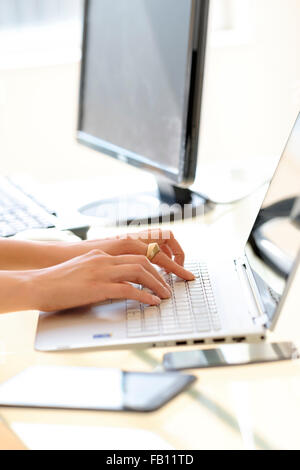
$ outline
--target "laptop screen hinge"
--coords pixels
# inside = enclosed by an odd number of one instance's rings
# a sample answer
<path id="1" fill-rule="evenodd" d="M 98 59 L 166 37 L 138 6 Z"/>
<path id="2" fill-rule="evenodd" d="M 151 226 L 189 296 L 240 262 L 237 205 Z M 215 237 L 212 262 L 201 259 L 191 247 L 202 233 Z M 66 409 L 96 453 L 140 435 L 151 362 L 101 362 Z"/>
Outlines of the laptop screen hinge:
<path id="1" fill-rule="evenodd" d="M 265 314 L 262 315 L 255 318 L 253 318 L 254 323 L 259 326 L 264 326 L 266 328 L 268 327 L 269 319 L 267 315 Z"/>

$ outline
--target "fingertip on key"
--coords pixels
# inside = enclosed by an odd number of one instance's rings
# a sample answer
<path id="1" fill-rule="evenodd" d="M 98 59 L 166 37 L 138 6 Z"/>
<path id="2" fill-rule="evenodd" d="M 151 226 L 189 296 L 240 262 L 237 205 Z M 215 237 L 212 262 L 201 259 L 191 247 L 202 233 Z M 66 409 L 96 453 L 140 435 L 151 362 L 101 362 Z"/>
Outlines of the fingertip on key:
<path id="1" fill-rule="evenodd" d="M 195 279 L 195 277 L 193 273 L 183 268 L 182 273 L 182 278 L 188 281 L 196 280 Z"/>
<path id="2" fill-rule="evenodd" d="M 152 301 L 153 303 L 151 304 L 156 305 L 160 305 L 161 303 L 161 299 L 159 297 L 153 296 L 152 297 Z"/>

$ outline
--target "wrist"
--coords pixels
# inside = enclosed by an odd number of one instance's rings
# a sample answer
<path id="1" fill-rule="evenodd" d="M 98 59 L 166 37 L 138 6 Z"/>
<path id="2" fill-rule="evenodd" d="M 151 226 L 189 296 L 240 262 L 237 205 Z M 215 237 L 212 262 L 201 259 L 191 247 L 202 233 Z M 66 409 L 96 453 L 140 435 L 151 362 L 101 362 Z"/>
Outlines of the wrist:
<path id="1" fill-rule="evenodd" d="M 39 285 L 38 278 L 37 274 L 39 270 L 27 270 L 29 271 L 19 272 L 16 273 L 17 285 L 17 290 L 16 290 L 20 305 L 19 306 L 21 310 L 39 310 L 39 294 L 38 296 L 39 289 Z"/>
<path id="2" fill-rule="evenodd" d="M 53 261 L 59 261 L 51 265 L 60 264 L 76 257 L 86 254 L 91 251 L 95 248 L 95 242 L 91 241 L 82 241 L 78 242 L 61 242 L 56 245 L 56 252 L 53 252 Z"/>
<path id="3" fill-rule="evenodd" d="M 81 243 L 57 242 L 53 243 L 49 242 L 50 243 L 44 243 L 40 245 L 40 263 L 36 263 L 33 269 L 42 269 L 60 264 L 65 262 L 75 257 L 79 256 L 87 251 L 81 246 Z"/>
<path id="4" fill-rule="evenodd" d="M 24 276 L 21 289 L 22 289 L 23 295 L 26 300 L 27 310 L 32 310 L 45 311 L 46 302 L 49 297 L 52 299 L 51 284 L 48 280 L 48 274 L 50 270 L 51 272 L 51 267 L 28 271 L 27 271 Z"/>
<path id="5" fill-rule="evenodd" d="M 0 313 L 5 313 L 21 311 L 34 310 L 38 307 L 36 291 L 36 284 L 35 286 L 33 271 L 0 271 L 0 296 L 1 298 Z"/>

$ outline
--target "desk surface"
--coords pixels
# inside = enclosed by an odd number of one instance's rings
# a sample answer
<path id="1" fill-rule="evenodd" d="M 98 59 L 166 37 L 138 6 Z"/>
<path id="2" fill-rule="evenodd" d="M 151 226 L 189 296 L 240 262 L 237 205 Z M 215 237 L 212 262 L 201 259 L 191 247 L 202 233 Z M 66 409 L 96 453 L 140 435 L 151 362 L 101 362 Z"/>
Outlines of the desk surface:
<path id="1" fill-rule="evenodd" d="M 112 449 L 123 448 L 125 435 L 131 435 L 134 448 L 171 446 L 178 449 L 300 448 L 300 438 L 296 427 L 300 419 L 300 362 L 295 362 L 197 371 L 198 380 L 193 388 L 179 396 L 158 412 L 145 415 L 100 412 L 0 409 L 0 415 L 20 433 L 23 440 L 35 448 L 38 444 L 45 448 L 101 447 L 102 439 L 106 435 L 105 448 L 109 446 L 108 437 Z M 0 115 L 1 133 L 1 154 L 8 157 L 1 162 L 2 173 L 27 172 L 30 167 L 33 175 L 39 182 L 52 183 L 68 179 L 89 178 L 91 174 L 102 175 L 105 180 L 111 175 L 120 174 L 124 177 L 141 175 L 136 170 L 106 157 L 100 159 L 97 153 L 75 144 L 74 136 L 77 92 L 73 76 L 76 71 L 62 68 L 58 76 L 56 68 L 18 73 L 8 72 L 1 74 L 1 89 L 6 89 L 9 99 L 0 98 L 4 113 Z M 102 352 L 37 353 L 33 348 L 36 325 L 38 316 L 37 311 L 0 316 L 0 383 L 31 365 L 56 365 L 114 367 L 129 370 L 150 371 L 158 366 L 168 349 Z M 263 190 L 237 204 L 219 207 L 207 216 L 196 221 L 175 225 L 174 232 L 185 249 L 193 253 L 209 254 L 209 246 L 230 253 L 242 249 L 263 197 Z M 268 340 L 292 340 L 300 345 L 299 290 L 300 280 L 298 275 L 275 333 Z M 111 235 L 115 230 L 94 228 L 90 233 L 91 238 Z M 61 101 L 60 114 L 57 113 L 57 102 L 52 99 L 56 93 Z M 27 115 L 28 108 L 32 110 L 31 119 Z"/>
<path id="2" fill-rule="evenodd" d="M 40 441 L 51 448 L 47 435 L 62 431 L 61 445 L 69 449 L 74 443 L 74 434 L 62 430 L 76 430 L 78 440 L 84 448 L 90 444 L 83 437 L 91 434 L 95 436 L 107 429 L 114 430 L 114 449 L 122 448 L 124 432 L 130 429 L 155 433 L 159 448 L 167 444 L 176 449 L 210 449 L 223 448 L 228 449 L 251 448 L 266 449 L 281 448 L 300 448 L 300 438 L 295 428 L 300 417 L 299 401 L 300 391 L 300 361 L 293 362 L 197 371 L 198 381 L 192 388 L 175 399 L 159 411 L 147 415 L 98 412 L 1 409 L 0 414 L 17 430 L 22 430 L 21 435 L 26 445 L 26 433 L 38 432 Z M 27 367 L 33 365 L 58 365 L 108 367 L 139 371 L 151 371 L 161 364 L 163 354 L 175 349 L 160 349 L 104 352 L 98 351 L 89 352 L 45 353 L 34 352 L 33 347 L 38 312 L 30 312 L 0 316 L 0 347 L 1 353 L 0 378 L 1 382 Z M 223 245 L 232 250 L 242 247 L 263 195 L 262 191 L 233 206 L 224 208 L 216 217 L 208 216 L 211 223 L 205 224 L 205 218 L 172 227 L 178 238 L 190 251 L 199 250 L 206 253 L 210 245 L 222 250 Z M 269 336 L 269 340 L 293 340 L 300 344 L 299 300 L 295 299 L 300 283 L 299 275 L 275 334 Z M 139 433 L 140 439 L 147 439 L 148 434 Z M 95 228 L 91 236 L 98 235 Z M 96 446 L 101 449 L 101 441 Z M 142 448 L 143 442 L 137 444 Z M 44 442 L 41 436 L 44 432 Z"/>

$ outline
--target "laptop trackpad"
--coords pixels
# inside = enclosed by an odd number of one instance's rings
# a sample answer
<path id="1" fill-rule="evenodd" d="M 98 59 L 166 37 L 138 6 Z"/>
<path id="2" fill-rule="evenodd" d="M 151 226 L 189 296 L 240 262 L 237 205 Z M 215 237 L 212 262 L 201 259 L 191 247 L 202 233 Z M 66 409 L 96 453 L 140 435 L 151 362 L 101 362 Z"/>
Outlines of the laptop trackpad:
<path id="1" fill-rule="evenodd" d="M 96 347 L 106 341 L 110 342 L 112 338 L 124 337 L 126 333 L 126 301 L 109 301 L 100 304 L 71 309 L 63 311 L 50 313 L 40 313 L 35 344 L 36 349 L 45 351 L 54 350 L 85 348 Z"/>

